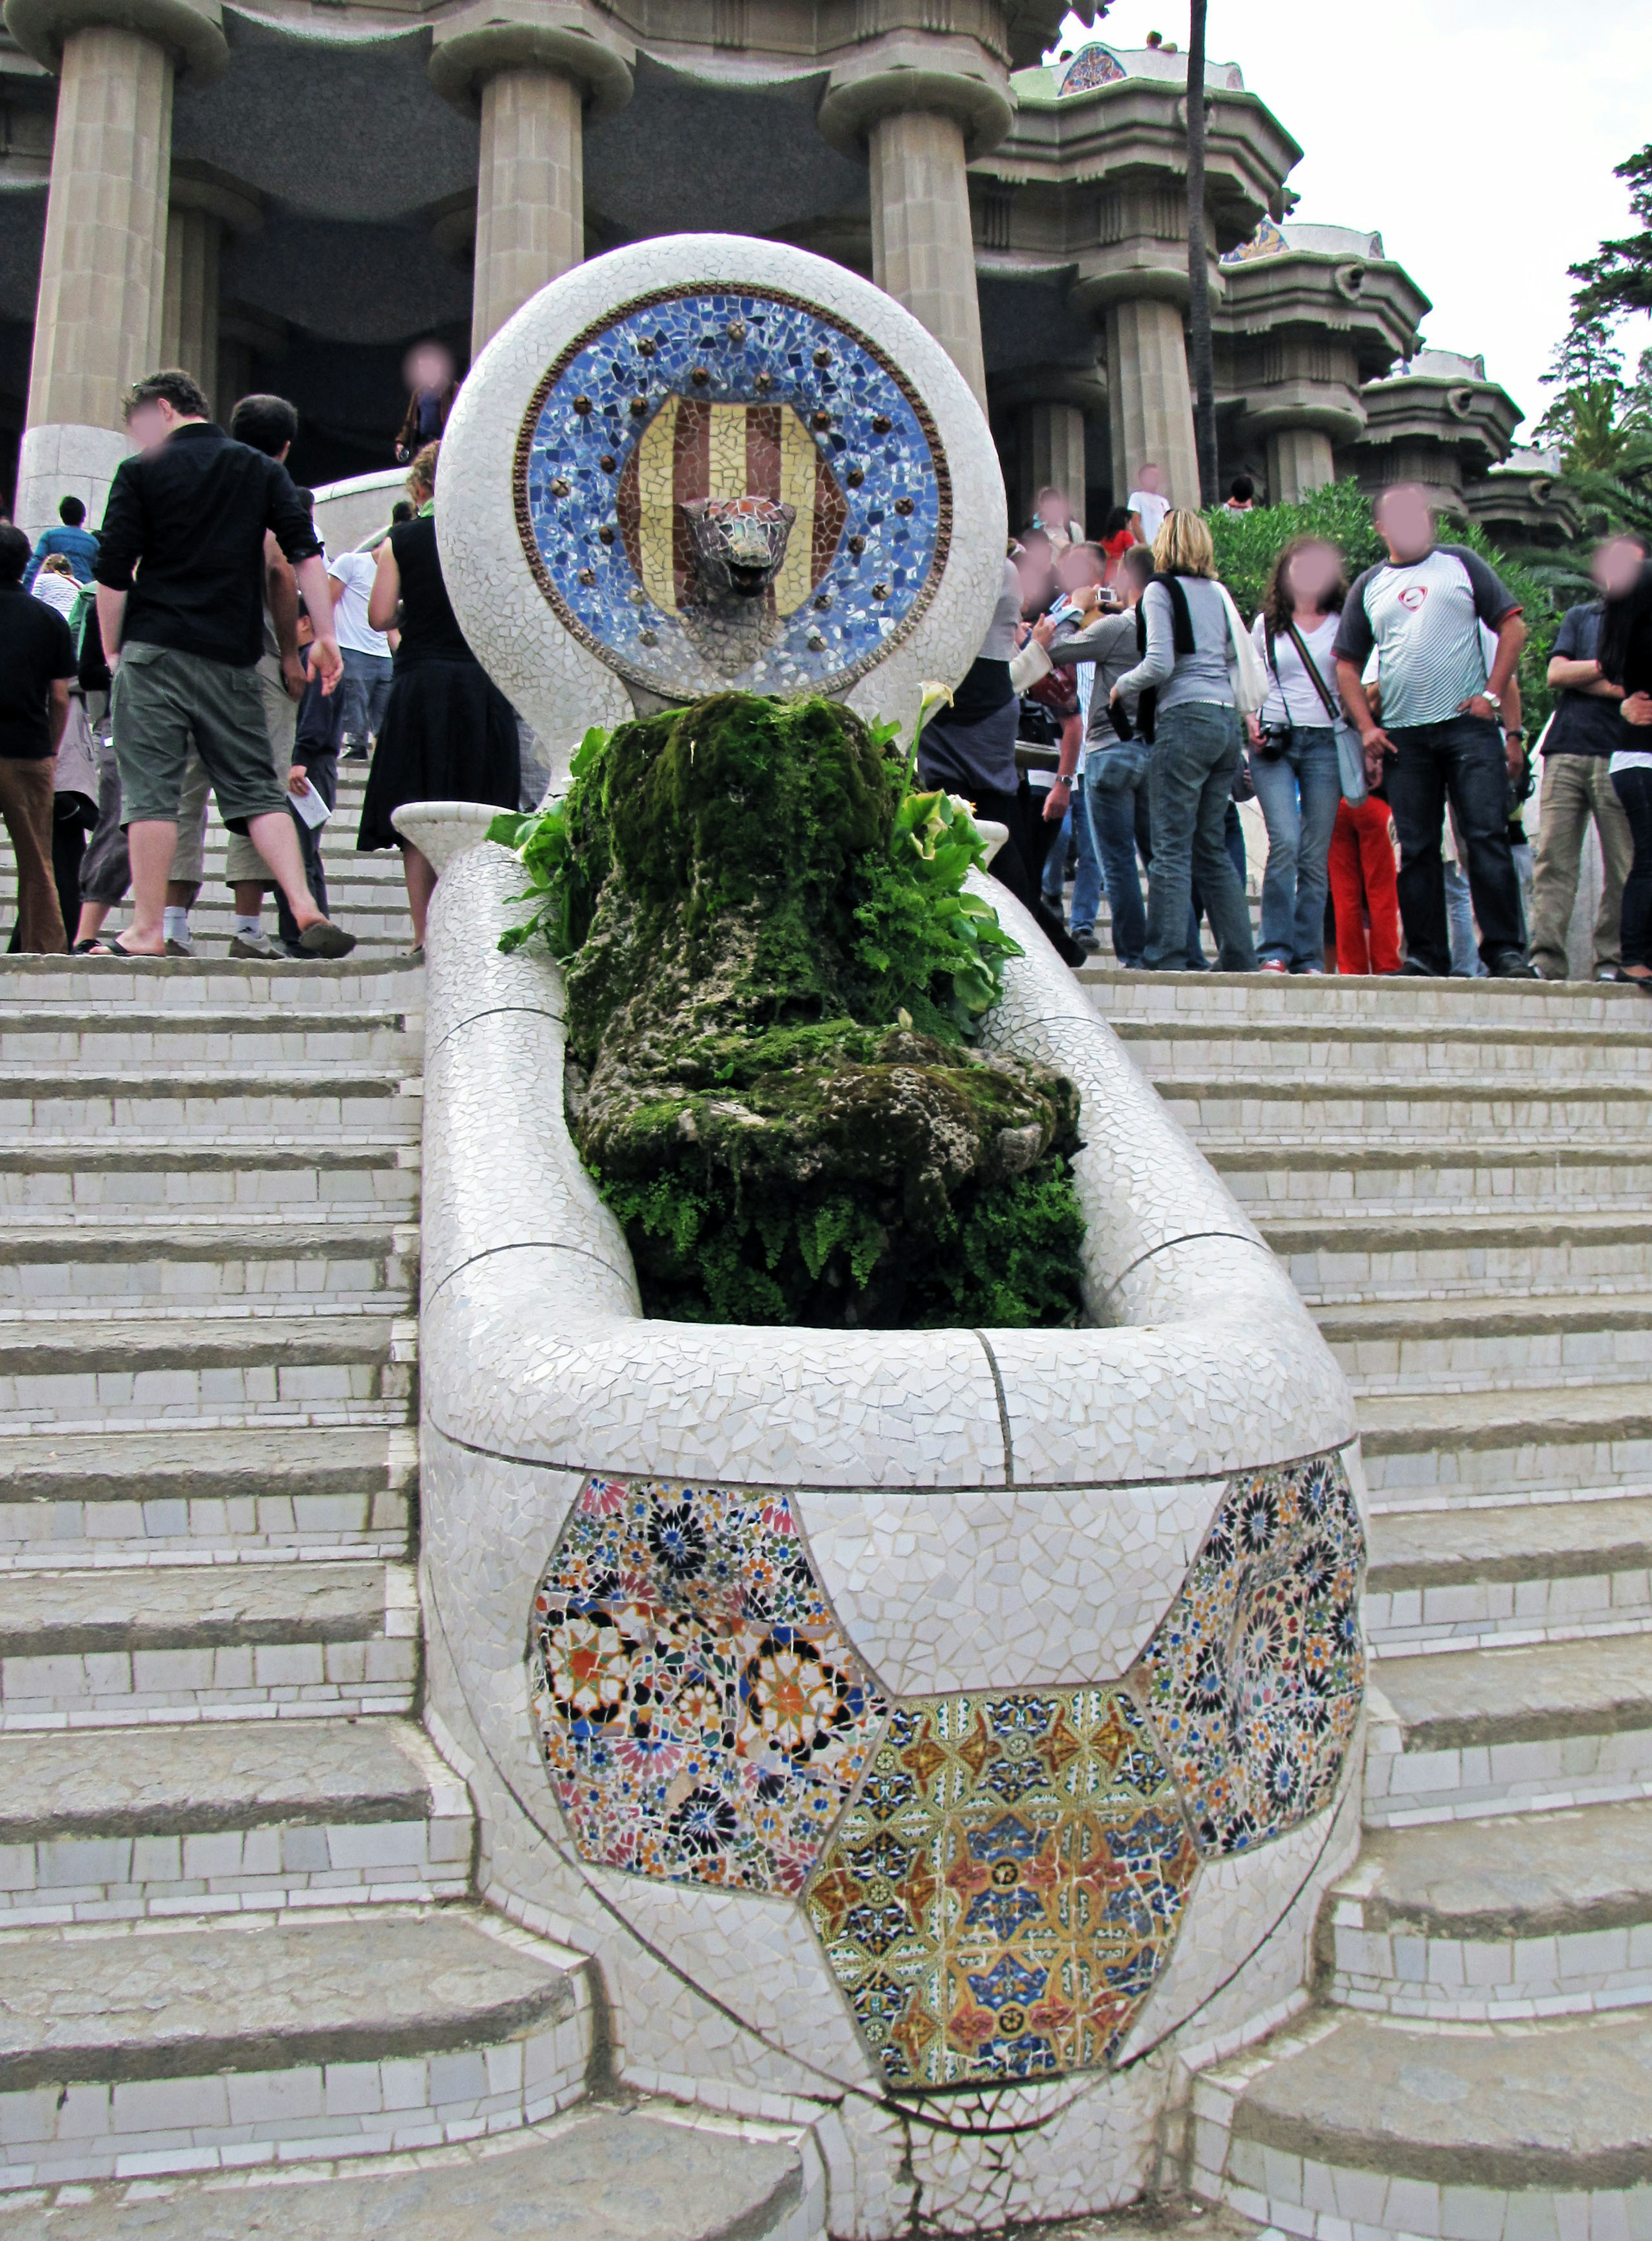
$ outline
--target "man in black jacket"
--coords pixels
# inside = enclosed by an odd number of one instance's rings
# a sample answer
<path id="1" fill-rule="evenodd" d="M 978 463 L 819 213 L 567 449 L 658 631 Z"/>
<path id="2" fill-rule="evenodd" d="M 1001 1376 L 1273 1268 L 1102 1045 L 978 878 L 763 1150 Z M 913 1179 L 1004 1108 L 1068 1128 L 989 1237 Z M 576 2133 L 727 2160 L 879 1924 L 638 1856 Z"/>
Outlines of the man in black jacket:
<path id="1" fill-rule="evenodd" d="M 318 910 L 308 886 L 284 794 L 271 764 L 257 666 L 262 648 L 265 531 L 274 533 L 313 615 L 321 617 L 312 661 L 329 692 L 342 673 L 321 545 L 284 465 L 229 438 L 209 420 L 204 396 L 188 375 L 173 369 L 140 380 L 125 400 L 127 429 L 140 450 L 119 466 L 107 504 L 96 567 L 100 634 L 114 674 L 112 717 L 131 863 L 134 910 L 125 937 L 104 945 L 117 954 L 163 955 L 164 895 L 176 838 L 181 784 L 191 736 L 208 770 L 225 826 L 248 835 L 288 898 L 305 954 L 341 957 L 355 945 Z"/>

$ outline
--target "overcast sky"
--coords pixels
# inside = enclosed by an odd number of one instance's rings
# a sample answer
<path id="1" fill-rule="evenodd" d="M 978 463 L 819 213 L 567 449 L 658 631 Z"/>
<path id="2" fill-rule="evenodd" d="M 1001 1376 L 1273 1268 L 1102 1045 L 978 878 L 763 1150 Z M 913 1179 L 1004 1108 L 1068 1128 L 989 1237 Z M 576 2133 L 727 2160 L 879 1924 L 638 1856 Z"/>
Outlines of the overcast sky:
<path id="1" fill-rule="evenodd" d="M 1628 231 L 1628 194 L 1611 170 L 1652 136 L 1652 11 L 1640 0 L 1386 0 L 1383 7 L 1260 7 L 1252 0 L 1208 0 L 1210 59 L 1239 63 L 1247 81 L 1305 151 L 1288 183 L 1301 197 L 1297 219 L 1381 230 L 1388 255 L 1403 264 L 1435 307 L 1423 325 L 1428 344 L 1485 356 L 1488 376 L 1501 382 L 1535 423 L 1549 396 L 1538 380 L 1568 320 L 1568 264 L 1592 253 L 1603 236 Z M 1186 48 L 1187 0 L 1118 0 L 1094 35 L 1127 47 L 1143 45 L 1150 28 Z M 1628 334 L 1630 362 L 1652 339 L 1652 323 L 1641 319 Z M 1070 43 L 1092 36 L 1069 17 Z"/>

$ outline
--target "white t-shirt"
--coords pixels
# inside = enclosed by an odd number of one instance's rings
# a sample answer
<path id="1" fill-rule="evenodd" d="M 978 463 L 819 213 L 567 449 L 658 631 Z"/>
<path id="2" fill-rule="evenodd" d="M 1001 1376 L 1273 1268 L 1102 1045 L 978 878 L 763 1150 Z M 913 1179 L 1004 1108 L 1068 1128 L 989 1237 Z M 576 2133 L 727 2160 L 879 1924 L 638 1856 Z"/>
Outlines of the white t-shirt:
<path id="1" fill-rule="evenodd" d="M 1144 540 L 1149 546 L 1154 543 L 1170 507 L 1170 501 L 1161 494 L 1137 490 L 1130 494 L 1127 503 L 1130 512 L 1140 517 Z"/>
<path id="2" fill-rule="evenodd" d="M 1382 563 L 1358 576 L 1348 594 L 1336 644 L 1338 656 L 1364 666 L 1374 646 L 1381 656 L 1382 720 L 1385 730 L 1448 721 L 1468 698 L 1484 693 L 1488 679 L 1487 645 L 1505 617 L 1519 605 L 1485 561 L 1469 549 L 1448 545 L 1436 547 L 1418 561 L 1402 564 Z"/>
<path id="3" fill-rule="evenodd" d="M 368 601 L 376 573 L 376 556 L 369 552 L 351 552 L 327 558 L 328 575 L 344 587 L 335 605 L 335 626 L 340 647 L 389 659 L 391 652 L 385 634 L 371 629 L 367 621 Z"/>
<path id="4" fill-rule="evenodd" d="M 1259 715 L 1265 727 L 1328 728 L 1334 721 L 1303 666 L 1289 635 L 1276 635 L 1270 663 L 1264 619 L 1260 613 L 1253 625 L 1252 639 L 1269 683 L 1268 696 Z M 1334 707 L 1340 711 L 1333 650 L 1341 619 L 1333 612 L 1301 636 Z"/>
<path id="5" fill-rule="evenodd" d="M 33 598 L 52 607 L 68 621 L 72 617 L 82 587 L 74 579 L 43 570 L 37 573 L 31 589 Z"/>

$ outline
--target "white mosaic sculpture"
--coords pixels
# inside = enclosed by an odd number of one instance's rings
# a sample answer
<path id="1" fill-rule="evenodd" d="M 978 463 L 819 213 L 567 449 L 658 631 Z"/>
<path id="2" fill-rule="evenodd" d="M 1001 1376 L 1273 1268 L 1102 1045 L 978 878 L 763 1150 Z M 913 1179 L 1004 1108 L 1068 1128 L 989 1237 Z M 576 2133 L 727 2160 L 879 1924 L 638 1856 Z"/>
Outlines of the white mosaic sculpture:
<path id="1" fill-rule="evenodd" d="M 624 1237 L 580 1163 L 562 1116 L 562 974 L 543 952 L 498 954 L 518 867 L 431 804 L 404 815 L 443 870 L 429 921 L 422 1330 L 424 1567 L 431 1732 L 472 1784 L 484 1830 L 484 1886 L 518 1917 L 601 1963 L 619 2069 L 628 2083 L 810 2131 L 827 2170 L 834 2235 L 892 2236 L 920 2213 L 956 2231 L 1108 2207 L 1148 2183 L 1164 2114 L 1200 2060 L 1260 2032 L 1302 1994 L 1317 1899 L 1356 1842 L 1361 1540 L 1353 1408 L 1343 1381 L 1278 1264 L 1015 903 L 978 880 L 1021 945 L 986 1040 L 1055 1066 L 1080 1088 L 1087 1328 L 974 1332 L 757 1329 L 645 1321 Z M 569 740 L 668 686 L 667 660 L 698 661 L 692 553 L 664 534 L 639 463 L 629 516 L 602 505 L 669 413 L 677 505 L 749 498 L 814 512 L 809 554 L 739 643 L 749 663 L 781 651 L 865 708 L 906 714 L 920 676 L 959 677 L 973 652 L 1001 570 L 1003 503 L 983 422 L 949 363 L 909 316 L 859 279 L 799 251 L 719 238 L 655 242 L 578 269 L 523 310 L 472 370 L 447 441 L 437 518 L 451 596 L 480 656 L 544 733 Z M 772 365 L 748 350 L 770 299 L 842 335 L 804 351 L 873 351 L 863 423 L 889 418 L 887 378 L 912 402 L 940 494 L 901 452 L 883 491 L 852 414 L 800 393 L 799 423 L 853 439 L 828 459 L 841 508 L 797 441 L 683 406 L 747 409 L 692 373 L 735 325 L 747 382 Z M 637 385 L 635 360 L 608 350 L 625 440 L 567 455 L 599 404 L 588 341 L 689 292 L 719 307 L 675 362 L 683 397 Z M 926 533 L 894 619 L 872 586 L 897 587 L 886 522 Z M 532 458 L 569 366 L 592 410 L 552 427 L 563 457 Z M 755 390 L 756 411 L 791 406 L 783 379 Z"/>

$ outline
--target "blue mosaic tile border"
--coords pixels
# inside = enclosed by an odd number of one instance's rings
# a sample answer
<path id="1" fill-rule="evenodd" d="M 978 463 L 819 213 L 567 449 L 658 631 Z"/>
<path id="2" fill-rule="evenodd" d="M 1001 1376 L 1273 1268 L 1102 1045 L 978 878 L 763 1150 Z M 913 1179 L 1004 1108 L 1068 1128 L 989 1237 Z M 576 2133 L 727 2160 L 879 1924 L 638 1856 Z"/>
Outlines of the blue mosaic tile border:
<path id="1" fill-rule="evenodd" d="M 953 526 L 950 477 L 937 430 L 920 396 L 883 351 L 846 323 L 780 291 L 682 285 L 624 303 L 570 342 L 538 385 L 521 426 L 515 461 L 515 507 L 524 551 L 544 596 L 572 634 L 622 676 L 671 700 L 738 685 L 753 692 L 842 692 L 887 655 L 917 625 L 944 572 Z M 620 518 L 619 497 L 627 470 L 659 415 L 681 398 L 697 405 L 789 409 L 803 425 L 833 486 L 834 548 L 815 555 L 808 593 L 746 672 L 736 679 L 712 667 L 672 605 L 646 587 Z"/>

